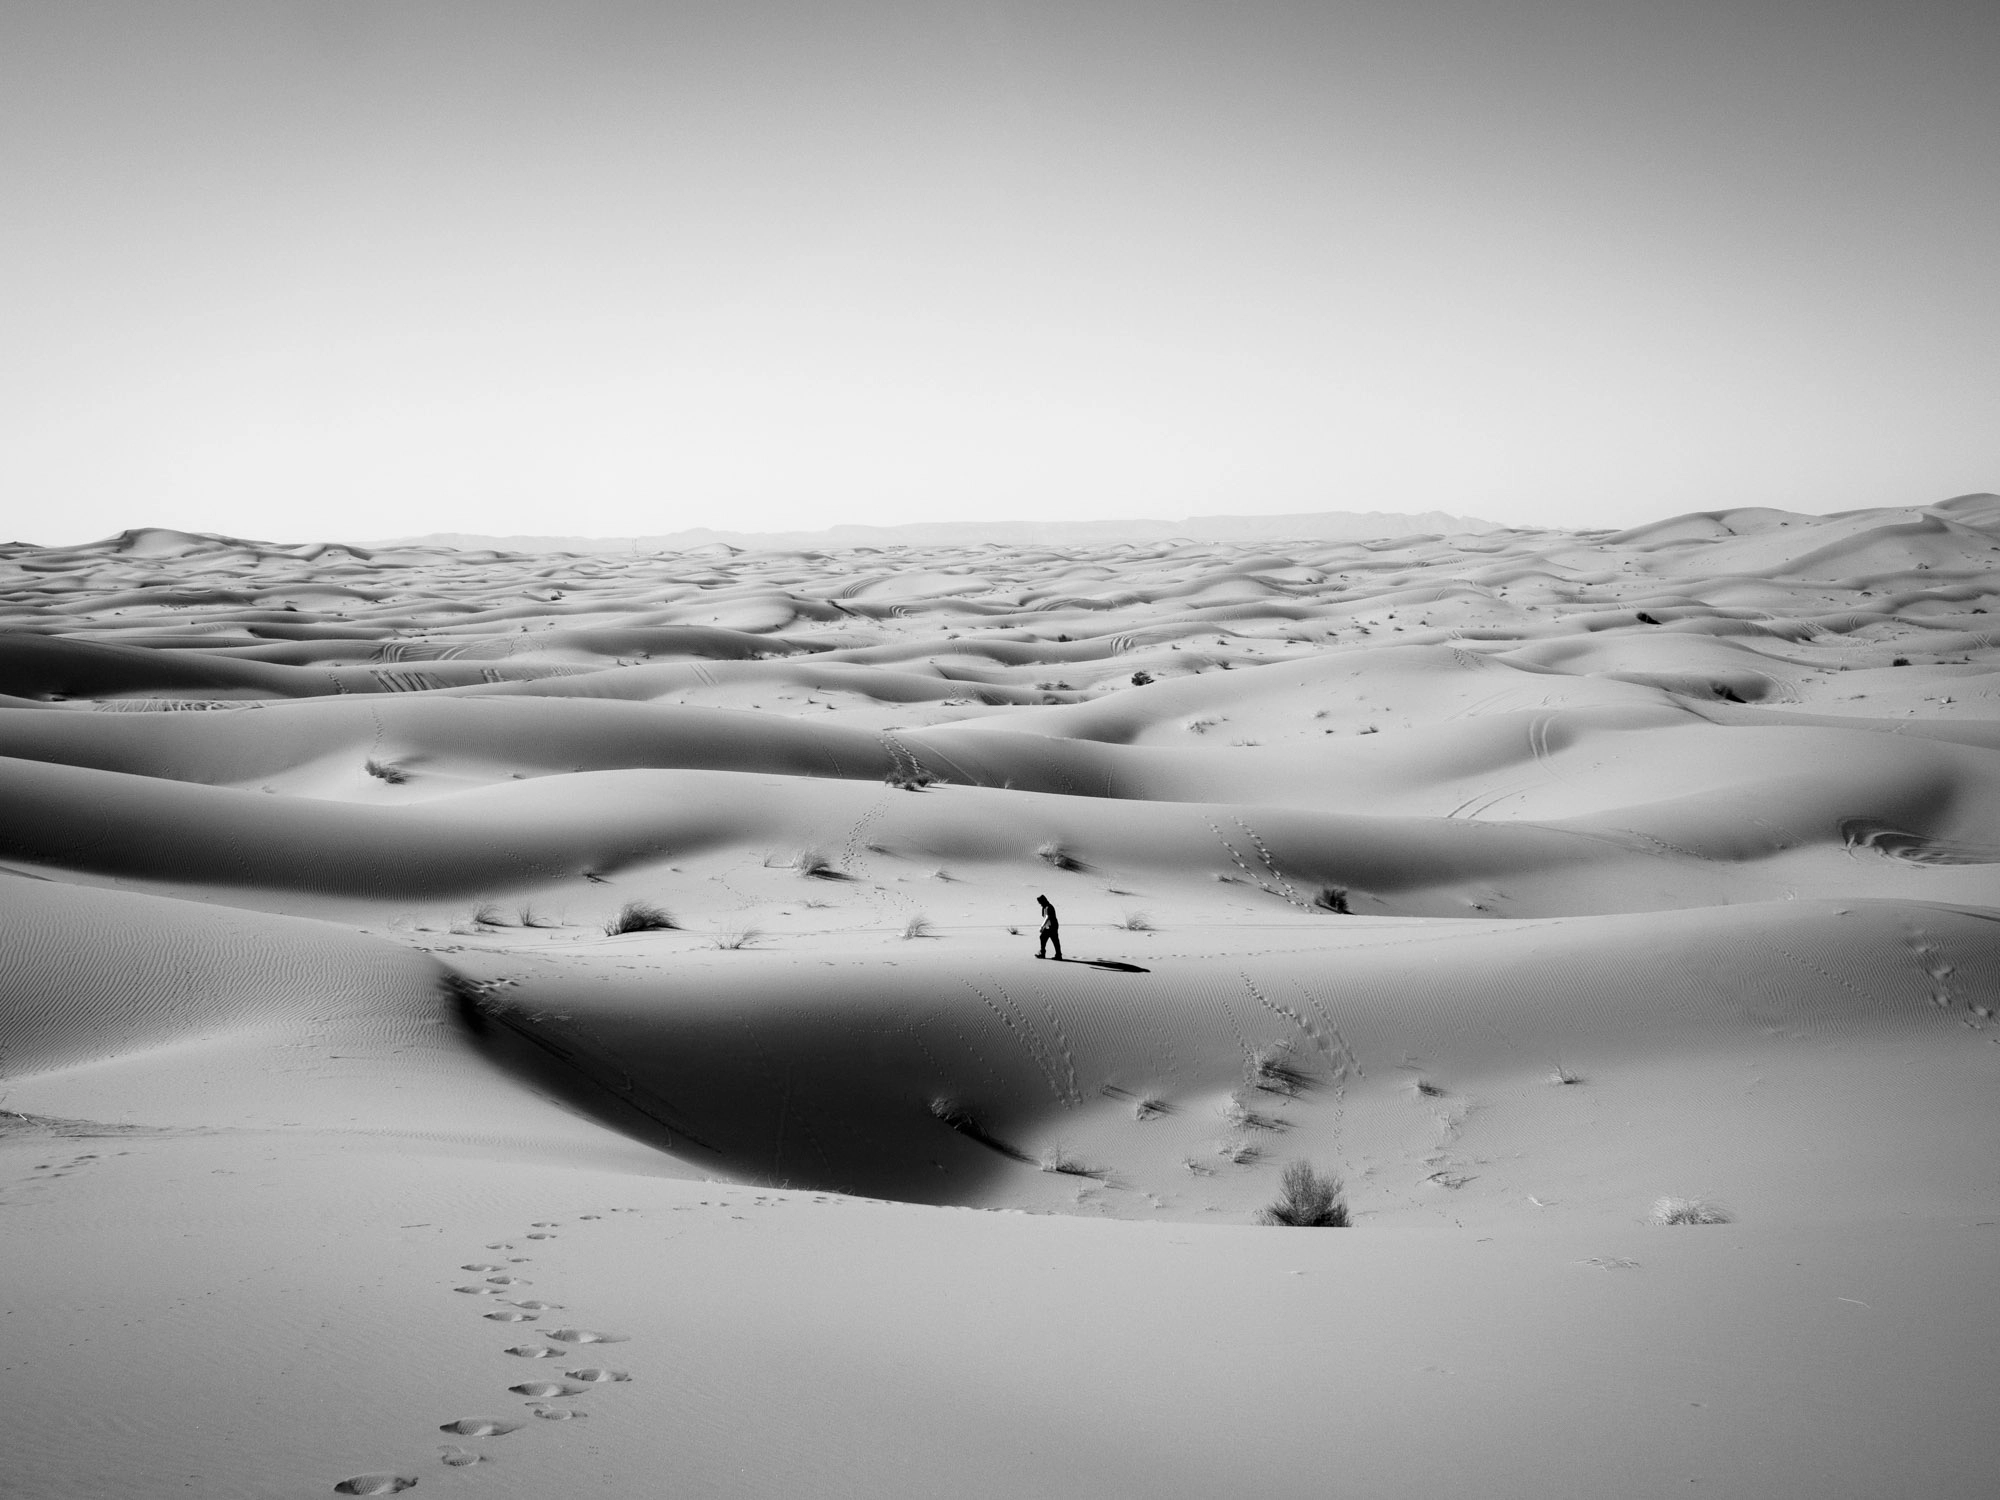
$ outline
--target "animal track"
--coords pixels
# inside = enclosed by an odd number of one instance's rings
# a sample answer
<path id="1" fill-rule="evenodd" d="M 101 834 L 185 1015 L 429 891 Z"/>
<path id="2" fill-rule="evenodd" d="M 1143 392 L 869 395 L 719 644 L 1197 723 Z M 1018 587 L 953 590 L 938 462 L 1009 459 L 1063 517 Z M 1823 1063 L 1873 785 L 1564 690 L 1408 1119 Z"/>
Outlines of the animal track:
<path id="1" fill-rule="evenodd" d="M 355 1496 L 379 1496 L 396 1494 L 414 1487 L 419 1481 L 414 1477 L 382 1473 L 355 1476 L 338 1482 L 333 1487 L 336 1493 Z"/>
<path id="2" fill-rule="evenodd" d="M 566 1397 L 582 1394 L 582 1387 L 556 1382 L 526 1382 L 509 1386 L 509 1390 L 519 1395 L 536 1400 L 545 1400 L 556 1397 Z"/>
<path id="3" fill-rule="evenodd" d="M 628 1372 L 597 1367 L 581 1368 L 564 1372 L 571 1379 L 593 1384 L 621 1382 L 629 1382 L 632 1378 Z"/>
<path id="4" fill-rule="evenodd" d="M 521 1322 L 534 1321 L 539 1317 L 539 1313 L 510 1308 L 489 1312 L 483 1315 L 486 1319 L 502 1322 Z"/>
<path id="5" fill-rule="evenodd" d="M 537 1359 L 559 1357 L 568 1351 L 552 1347 L 524 1345 L 517 1345 L 504 1350 L 506 1354 L 518 1357 Z"/>

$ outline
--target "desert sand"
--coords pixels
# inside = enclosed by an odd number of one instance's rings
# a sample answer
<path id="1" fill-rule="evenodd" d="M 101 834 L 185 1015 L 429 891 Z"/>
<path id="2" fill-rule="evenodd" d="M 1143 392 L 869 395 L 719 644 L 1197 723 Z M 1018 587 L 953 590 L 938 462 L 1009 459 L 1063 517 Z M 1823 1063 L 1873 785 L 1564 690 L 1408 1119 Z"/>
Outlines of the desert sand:
<path id="1" fill-rule="evenodd" d="M 1511 529 L 1382 539 L 537 554 L 424 546 L 276 545 L 148 528 L 87 546 L 0 549 L 0 1495 L 29 1497 L 584 1496 L 1987 1496 L 2000 1469 L 2000 1024 L 2000 495 L 1822 517 L 1752 509 L 1690 514 L 1614 534 Z M 1260 1223 L 1291 1161 L 1342 1179 L 1350 1226 L 1322 1231 Z M 1038 894 L 1059 909 L 1064 961 L 1036 958 Z"/>

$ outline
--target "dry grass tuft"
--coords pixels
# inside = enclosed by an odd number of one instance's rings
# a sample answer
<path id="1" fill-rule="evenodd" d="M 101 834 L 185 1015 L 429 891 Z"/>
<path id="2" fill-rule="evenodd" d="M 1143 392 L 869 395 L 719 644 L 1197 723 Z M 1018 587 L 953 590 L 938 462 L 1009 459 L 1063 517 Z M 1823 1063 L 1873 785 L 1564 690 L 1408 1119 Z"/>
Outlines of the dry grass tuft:
<path id="1" fill-rule="evenodd" d="M 1083 862 L 1065 850 L 1058 842 L 1052 840 L 1042 843 L 1035 851 L 1036 857 L 1057 870 L 1074 872 L 1084 869 Z"/>
<path id="2" fill-rule="evenodd" d="M 741 950 L 752 946 L 764 937 L 761 929 L 751 926 L 741 928 L 716 931 L 710 935 L 709 942 L 717 949 L 727 951 Z"/>
<path id="3" fill-rule="evenodd" d="M 1732 1215 L 1719 1206 L 1703 1199 L 1669 1196 L 1663 1196 L 1654 1203 L 1649 1217 L 1652 1223 L 1665 1226 L 1724 1224 L 1732 1221 Z"/>
<path id="4" fill-rule="evenodd" d="M 936 937 L 928 918 L 920 914 L 911 916 L 905 924 L 901 935 L 903 939 L 908 940 Z"/>
<path id="5" fill-rule="evenodd" d="M 395 762 L 369 758 L 364 763 L 364 768 L 367 774 L 388 784 L 397 785 L 406 783 L 409 779 L 408 772 Z"/>
<path id="6" fill-rule="evenodd" d="M 1320 888 L 1312 903 L 1316 910 L 1334 914 L 1352 914 L 1349 899 L 1349 892 L 1339 887 L 1328 885 Z"/>
<path id="7" fill-rule="evenodd" d="M 790 867 L 805 879 L 843 880 L 850 878 L 835 866 L 829 857 L 817 848 L 808 847 L 798 851 L 789 861 Z"/>
<path id="8" fill-rule="evenodd" d="M 1282 1045 L 1260 1050 L 1249 1062 L 1248 1079 L 1252 1086 L 1263 1092 L 1295 1097 L 1311 1086 L 1313 1079 L 1293 1060 L 1290 1050 Z"/>
<path id="9" fill-rule="evenodd" d="M 1143 912 L 1127 912 L 1117 925 L 1124 930 L 1139 932 L 1151 932 L 1156 929 L 1149 916 Z"/>
<path id="10" fill-rule="evenodd" d="M 1319 1174 L 1307 1161 L 1298 1160 L 1287 1164 L 1281 1175 L 1281 1195 L 1278 1201 L 1260 1212 L 1259 1221 L 1268 1225 L 1298 1227 L 1350 1227 L 1350 1218 L 1339 1177 Z"/>
<path id="11" fill-rule="evenodd" d="M 607 937 L 637 932 L 677 930 L 678 925 L 664 909 L 650 903 L 634 900 L 625 904 L 604 930 Z"/>
<path id="12" fill-rule="evenodd" d="M 1088 1166 L 1065 1144 L 1058 1142 L 1045 1149 L 1039 1159 L 1038 1165 L 1043 1172 L 1072 1176 L 1096 1178 L 1101 1175 L 1099 1171 Z"/>

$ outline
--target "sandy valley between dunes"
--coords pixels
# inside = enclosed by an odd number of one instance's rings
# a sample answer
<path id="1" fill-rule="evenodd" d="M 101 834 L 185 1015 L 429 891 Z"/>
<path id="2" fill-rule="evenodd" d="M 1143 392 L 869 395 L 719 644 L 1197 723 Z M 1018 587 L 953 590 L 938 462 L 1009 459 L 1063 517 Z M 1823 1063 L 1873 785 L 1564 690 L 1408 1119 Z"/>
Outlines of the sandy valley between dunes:
<path id="1" fill-rule="evenodd" d="M 605 555 L 291 546 L 143 529 L 88 547 L 0 547 L 0 1487 L 4 1497 L 612 1496 L 1978 1497 L 2000 1472 L 2000 647 L 2000 496 L 1820 518 L 1753 509 L 1682 516 L 1619 534 L 1520 530 L 1379 540 Z M 1259 1224 L 1292 1160 L 1342 1178 L 1353 1225 L 1331 1233 Z M 1036 958 L 1036 896 L 1059 909 L 1064 962 Z M 606 932 L 643 907 L 672 924 Z"/>

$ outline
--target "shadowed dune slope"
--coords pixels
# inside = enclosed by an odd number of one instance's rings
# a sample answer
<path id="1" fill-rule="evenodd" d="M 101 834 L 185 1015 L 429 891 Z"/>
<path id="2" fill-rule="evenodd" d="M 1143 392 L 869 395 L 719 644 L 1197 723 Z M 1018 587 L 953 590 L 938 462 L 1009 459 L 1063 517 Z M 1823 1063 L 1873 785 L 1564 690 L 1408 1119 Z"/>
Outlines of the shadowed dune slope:
<path id="1" fill-rule="evenodd" d="M 1975 1104 L 1992 1071 L 1990 1051 L 1959 1022 L 1971 997 L 2000 994 L 2000 917 L 1982 910 L 1867 901 L 1861 904 L 1801 903 L 1532 922 L 1362 926 L 1330 944 L 1226 957 L 1185 957 L 1141 973 L 939 953 L 796 986 L 773 956 L 744 955 L 743 968 L 578 974 L 533 961 L 509 970 L 514 982 L 467 1008 L 488 1049 L 587 1111 L 702 1168 L 752 1180 L 934 1202 L 1007 1202 L 1039 1173 L 1130 1193 L 1178 1194 L 1190 1168 L 1240 1173 L 1232 1148 L 1257 1156 L 1315 1137 L 1365 1175 L 1360 1198 L 1377 1214 L 1410 1213 L 1425 1184 L 1426 1103 L 1455 1112 L 1453 1163 L 1493 1137 L 1536 1140 L 1536 1174 L 1561 1179 L 1555 1160 L 1592 1152 L 1645 1160 L 1664 1180 L 1694 1173 L 1743 1199 L 1799 1213 L 1839 1198 L 1851 1162 L 1791 1156 L 1797 1142 L 1840 1135 L 1843 1120 L 1865 1115 L 1903 1144 L 1871 1143 L 1871 1156 L 1923 1151 L 1924 1122 L 1896 1118 L 1902 1080 L 1852 1071 L 1872 1046 L 1913 1047 L 1940 1067 L 1938 1105 L 1977 1112 L 1959 1123 L 2000 1146 L 2000 1120 Z M 1748 1064 L 1788 1103 L 1783 1129 L 1761 1151 L 1753 1139 L 1766 1102 L 1717 1077 Z M 1498 1207 L 1519 1171 L 1494 1164 L 1455 1185 L 1458 1210 Z M 1682 1119 L 1654 1088 L 1677 1069 Z"/>

